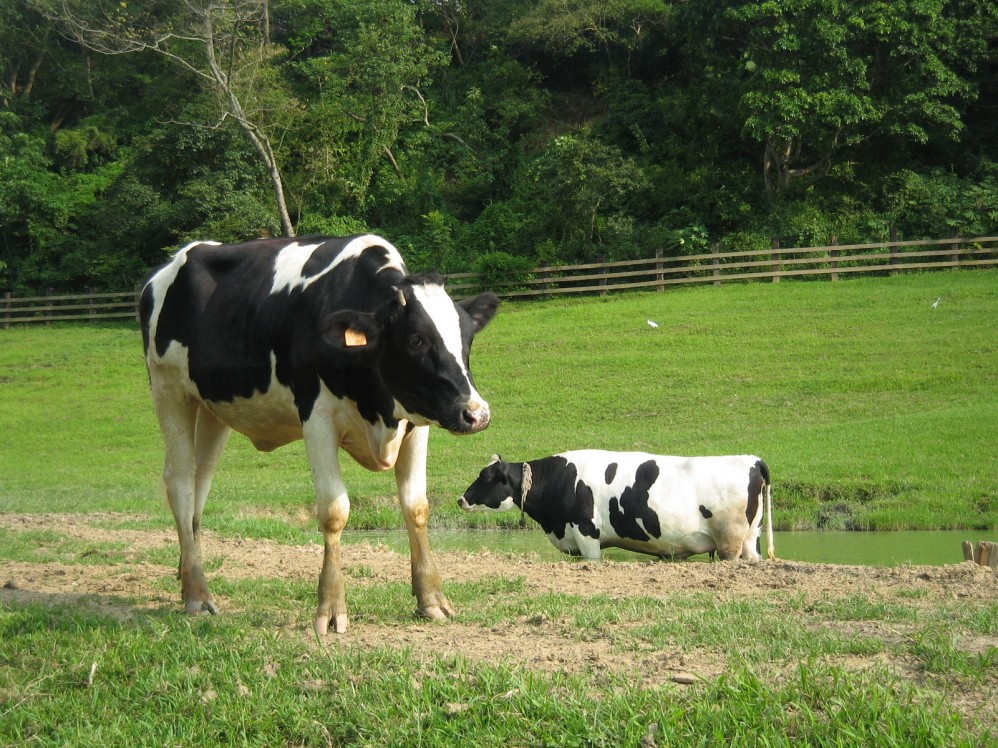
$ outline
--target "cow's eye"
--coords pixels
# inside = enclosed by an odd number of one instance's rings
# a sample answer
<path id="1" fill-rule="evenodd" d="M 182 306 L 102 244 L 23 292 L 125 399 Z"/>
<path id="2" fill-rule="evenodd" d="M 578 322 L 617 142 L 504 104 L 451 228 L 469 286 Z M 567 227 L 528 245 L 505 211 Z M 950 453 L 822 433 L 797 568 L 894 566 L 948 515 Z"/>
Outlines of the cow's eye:
<path id="1" fill-rule="evenodd" d="M 425 346 L 425 339 L 420 334 L 414 333 L 409 335 L 408 340 L 408 344 L 409 348 L 415 351 L 422 350 Z"/>

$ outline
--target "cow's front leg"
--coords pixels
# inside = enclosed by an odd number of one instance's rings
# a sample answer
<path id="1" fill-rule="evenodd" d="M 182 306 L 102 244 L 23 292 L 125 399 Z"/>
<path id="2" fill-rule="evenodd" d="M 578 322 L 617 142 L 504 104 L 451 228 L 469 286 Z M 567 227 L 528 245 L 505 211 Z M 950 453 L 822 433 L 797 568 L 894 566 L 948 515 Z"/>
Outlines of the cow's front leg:
<path id="1" fill-rule="evenodd" d="M 349 517 L 349 499 L 341 477 L 338 455 L 338 443 L 332 425 L 327 423 L 317 427 L 313 417 L 305 427 L 305 445 L 313 476 L 315 487 L 318 525 L 324 536 L 324 552 L 318 587 L 318 605 L 314 620 L 314 629 L 319 636 L 325 636 L 331 628 L 337 633 L 345 633 L 348 625 L 348 619 L 345 595 L 345 579 L 340 566 L 340 538 Z"/>
<path id="2" fill-rule="evenodd" d="M 442 620 L 456 613 L 442 591 L 440 576 L 430 550 L 428 534 L 429 506 L 427 495 L 426 470 L 428 434 L 429 427 L 414 427 L 403 439 L 395 469 L 401 509 L 409 538 L 412 580 L 412 591 L 417 600 L 417 615 L 436 620 Z"/>
<path id="3" fill-rule="evenodd" d="M 572 528 L 581 557 L 588 561 L 599 561 L 602 557 L 600 541 L 582 533 L 578 527 L 574 526 Z"/>

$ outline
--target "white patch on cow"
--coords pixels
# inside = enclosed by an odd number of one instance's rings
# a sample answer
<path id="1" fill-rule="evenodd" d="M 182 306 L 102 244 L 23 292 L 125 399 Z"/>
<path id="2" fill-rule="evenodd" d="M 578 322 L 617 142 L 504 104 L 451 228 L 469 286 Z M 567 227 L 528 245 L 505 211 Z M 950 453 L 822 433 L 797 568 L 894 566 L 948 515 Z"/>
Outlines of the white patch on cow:
<path id="1" fill-rule="evenodd" d="M 275 261 L 273 282 L 271 290 L 271 295 L 285 291 L 290 291 L 297 286 L 304 286 L 306 279 L 303 274 L 304 266 L 314 251 L 322 244 L 301 244 L 294 242 L 281 249 Z"/>
<path id="2" fill-rule="evenodd" d="M 432 320 L 443 342 L 445 350 L 451 355 L 470 386 L 470 377 L 464 362 L 464 352 L 460 326 L 460 319 L 455 304 L 443 287 L 436 285 L 413 286 L 413 294 Z M 474 403 L 485 403 L 472 385 L 470 401 Z"/>
<path id="3" fill-rule="evenodd" d="M 216 246 L 221 243 L 212 241 L 199 241 L 190 243 L 176 252 L 171 262 L 158 271 L 148 282 L 146 286 L 152 288 L 154 304 L 149 323 L 149 333 L 151 342 L 155 340 L 159 318 L 167 292 L 175 281 L 182 267 L 186 264 L 188 252 L 194 247 L 202 244 Z M 151 349 L 155 348 L 154 344 Z"/>
<path id="4" fill-rule="evenodd" d="M 404 262 L 398 250 L 384 239 L 374 235 L 364 235 L 351 240 L 339 253 L 329 265 L 314 275 L 304 276 L 304 267 L 313 253 L 323 243 L 313 244 L 300 244 L 295 242 L 285 247 L 279 252 L 275 265 L 271 294 L 292 290 L 297 287 L 305 289 L 320 278 L 331 272 L 344 261 L 360 257 L 367 248 L 376 246 L 385 248 L 388 252 L 388 261 L 381 269 L 392 267 L 406 273 Z"/>

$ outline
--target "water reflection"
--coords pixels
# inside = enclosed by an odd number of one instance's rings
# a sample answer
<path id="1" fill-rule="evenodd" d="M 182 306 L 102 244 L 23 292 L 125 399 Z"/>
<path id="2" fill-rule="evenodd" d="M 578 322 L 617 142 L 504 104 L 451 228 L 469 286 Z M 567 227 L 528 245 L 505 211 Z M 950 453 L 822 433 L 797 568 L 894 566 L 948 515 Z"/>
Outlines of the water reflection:
<path id="1" fill-rule="evenodd" d="M 773 537 L 778 558 L 811 562 L 881 566 L 914 565 L 943 565 L 963 562 L 961 543 L 966 540 L 998 542 L 998 531 L 939 531 L 871 532 L 818 531 L 814 532 L 776 532 Z M 435 529 L 430 534 L 432 546 L 435 550 L 531 554 L 540 560 L 559 561 L 569 558 L 555 549 L 541 531 L 534 528 L 520 531 Z M 342 536 L 345 543 L 358 542 L 381 543 L 401 553 L 409 552 L 405 531 L 348 531 Z M 653 561 L 651 557 L 617 549 L 606 549 L 603 556 L 614 560 Z M 693 557 L 689 562 L 708 561 L 707 555 Z"/>

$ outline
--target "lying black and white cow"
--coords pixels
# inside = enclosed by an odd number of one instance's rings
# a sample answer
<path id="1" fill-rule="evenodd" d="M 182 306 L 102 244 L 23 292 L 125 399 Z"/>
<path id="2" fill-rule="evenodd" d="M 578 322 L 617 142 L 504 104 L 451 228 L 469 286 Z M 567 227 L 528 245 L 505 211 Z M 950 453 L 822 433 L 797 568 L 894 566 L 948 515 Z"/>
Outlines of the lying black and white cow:
<path id="1" fill-rule="evenodd" d="M 477 391 L 468 367 L 472 336 L 492 319 L 500 301 L 488 292 L 455 305 L 435 275 L 410 276 L 397 249 L 380 237 L 368 235 L 348 238 L 273 239 L 228 246 L 206 241 L 189 245 L 149 278 L 141 294 L 140 309 L 150 385 L 166 449 L 164 481 L 179 536 L 181 556 L 179 575 L 187 612 L 217 612 L 203 572 L 200 545 L 202 511 L 217 464 L 231 429 L 244 433 L 259 450 L 268 451 L 303 438 L 316 492 L 318 520 L 325 542 L 314 627 L 319 634 L 345 631 L 348 621 L 339 553 L 340 537 L 349 516 L 349 502 L 338 459 L 341 448 L 370 470 L 395 470 L 400 502 L 410 541 L 413 590 L 420 614 L 437 619 L 453 614 L 428 546 L 426 476 L 428 426 L 433 423 L 459 435 L 480 431 L 489 425 L 490 407 Z"/>
<path id="2" fill-rule="evenodd" d="M 754 456 L 675 457 L 632 452 L 578 450 L 523 463 L 503 462 L 496 456 L 458 501 L 465 510 L 504 510 L 517 507 L 538 522 L 559 551 L 598 560 L 604 547 L 616 547 L 662 557 L 683 558 L 696 554 L 717 552 L 722 559 L 759 559 L 758 545 L 765 497 L 766 502 L 768 558 L 774 558 L 772 530 L 770 472 L 764 461 Z"/>

